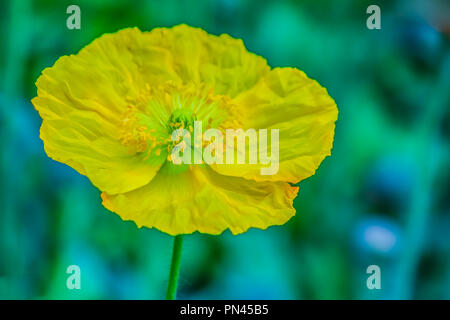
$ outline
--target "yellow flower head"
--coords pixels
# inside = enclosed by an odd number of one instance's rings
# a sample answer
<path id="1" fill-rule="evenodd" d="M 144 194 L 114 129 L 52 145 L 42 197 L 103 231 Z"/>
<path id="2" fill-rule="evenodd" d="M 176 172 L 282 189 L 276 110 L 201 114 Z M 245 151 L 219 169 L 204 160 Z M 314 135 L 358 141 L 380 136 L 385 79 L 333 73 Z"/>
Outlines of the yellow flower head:
<path id="1" fill-rule="evenodd" d="M 102 193 L 103 205 L 126 220 L 133 220 L 138 226 L 153 227 L 172 235 L 199 232 L 217 234 L 228 228 L 235 234 L 244 232 L 251 227 L 264 229 L 269 226 L 283 224 L 294 215 L 293 200 L 298 192 L 298 187 L 293 185 L 313 174 L 332 147 L 337 110 L 335 103 L 324 88 L 296 68 L 270 68 L 263 58 L 247 51 L 242 42 L 227 35 L 213 36 L 198 28 L 181 25 L 171 28 L 157 28 L 150 32 L 142 32 L 136 28 L 125 29 L 116 33 L 101 36 L 75 55 L 61 57 L 52 67 L 44 70 L 37 81 L 37 96 L 31 101 L 43 120 L 40 132 L 46 152 L 52 159 L 65 163 L 87 177 Z M 267 163 L 249 161 L 249 156 L 243 155 L 246 161 L 207 163 L 194 150 L 206 147 L 204 136 L 209 128 L 216 128 L 225 135 L 226 129 L 277 129 L 279 137 L 277 169 L 274 174 L 261 174 L 261 169 L 268 167 Z M 186 153 L 200 161 L 178 164 L 172 156 L 176 146 L 182 155 Z M 223 155 L 223 160 L 233 150 L 234 139 L 213 150 L 212 155 Z M 272 152 L 275 141 L 268 141 L 264 151 Z M 212 143 L 219 145 L 220 140 L 211 139 Z M 174 132 L 184 133 L 174 139 Z M 194 127 L 201 122 L 200 132 Z M 250 142 L 244 151 L 251 151 Z"/>

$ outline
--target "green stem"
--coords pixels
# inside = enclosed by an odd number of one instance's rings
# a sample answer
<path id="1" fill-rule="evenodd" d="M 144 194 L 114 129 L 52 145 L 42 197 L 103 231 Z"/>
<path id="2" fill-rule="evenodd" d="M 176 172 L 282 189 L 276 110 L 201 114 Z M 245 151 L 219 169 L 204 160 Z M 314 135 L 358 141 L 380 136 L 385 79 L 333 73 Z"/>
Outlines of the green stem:
<path id="1" fill-rule="evenodd" d="M 179 275 L 182 247 L 183 238 L 181 234 L 174 237 L 172 259 L 170 271 L 166 297 L 167 300 L 176 300 L 176 295 Z"/>

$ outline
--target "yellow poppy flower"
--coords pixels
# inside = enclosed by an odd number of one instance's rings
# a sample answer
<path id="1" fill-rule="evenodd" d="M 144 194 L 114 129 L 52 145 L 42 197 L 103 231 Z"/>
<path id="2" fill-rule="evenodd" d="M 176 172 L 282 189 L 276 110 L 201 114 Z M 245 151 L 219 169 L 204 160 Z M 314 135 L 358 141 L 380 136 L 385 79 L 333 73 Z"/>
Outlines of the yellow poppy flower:
<path id="1" fill-rule="evenodd" d="M 298 192 L 298 187 L 293 185 L 314 174 L 320 163 L 331 151 L 337 114 L 336 104 L 323 87 L 296 68 L 270 68 L 263 58 L 247 51 L 242 42 L 227 35 L 213 36 L 198 28 L 180 25 L 172 28 L 158 28 L 146 33 L 133 28 L 101 36 L 75 55 L 63 56 L 51 67 L 44 70 L 37 81 L 37 96 L 31 101 L 43 120 L 40 132 L 46 153 L 54 160 L 65 163 L 87 177 L 100 190 L 104 206 L 126 220 L 132 220 L 140 227 L 156 228 L 172 235 L 196 232 L 219 234 L 227 228 L 234 234 L 243 233 L 251 227 L 264 229 L 269 226 L 283 224 L 294 215 L 293 200 Z M 279 160 L 276 174 L 262 175 L 260 169 L 268 165 L 257 163 L 175 164 L 171 156 L 174 143 L 171 139 L 174 129 L 185 128 L 192 133 L 194 121 L 202 121 L 203 128 L 279 129 Z"/>

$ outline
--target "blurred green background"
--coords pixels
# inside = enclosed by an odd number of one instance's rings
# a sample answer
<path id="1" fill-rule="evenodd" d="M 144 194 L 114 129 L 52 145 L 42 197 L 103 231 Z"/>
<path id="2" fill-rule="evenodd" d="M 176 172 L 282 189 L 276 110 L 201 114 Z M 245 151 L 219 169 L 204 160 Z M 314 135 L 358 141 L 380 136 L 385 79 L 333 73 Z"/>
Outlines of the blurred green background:
<path id="1" fill-rule="evenodd" d="M 36 95 L 35 81 L 43 69 L 52 65 L 60 56 L 77 52 L 101 34 L 132 26 L 145 30 L 184 23 L 201 28 L 213 34 L 227 33 L 243 40 L 249 50 L 266 57 L 271 66 L 296 66 L 325 86 L 337 103 L 339 111 L 333 154 L 323 162 L 316 175 L 300 183 L 300 193 L 294 203 L 298 213 L 285 225 L 233 236 L 228 231 L 220 236 L 197 234 L 185 236 L 179 292 L 179 298 L 193 299 L 450 299 L 450 186 L 449 159 L 450 7 L 448 1 L 312 1 L 211 0 L 191 1 L 121 1 L 115 0 L 57 1 L 1 0 L 0 9 L 0 299 L 164 299 L 173 238 L 156 230 L 137 228 L 133 222 L 125 222 L 102 207 L 98 190 L 74 170 L 47 157 L 39 136 L 40 119 L 29 100 Z M 72 3 L 81 7 L 81 30 L 68 30 L 66 9 Z M 381 30 L 368 30 L 366 9 L 372 3 L 381 7 Z M 374 264 L 381 267 L 381 290 L 368 290 L 366 267 Z M 68 290 L 66 268 L 73 264 L 81 267 L 81 290 Z"/>

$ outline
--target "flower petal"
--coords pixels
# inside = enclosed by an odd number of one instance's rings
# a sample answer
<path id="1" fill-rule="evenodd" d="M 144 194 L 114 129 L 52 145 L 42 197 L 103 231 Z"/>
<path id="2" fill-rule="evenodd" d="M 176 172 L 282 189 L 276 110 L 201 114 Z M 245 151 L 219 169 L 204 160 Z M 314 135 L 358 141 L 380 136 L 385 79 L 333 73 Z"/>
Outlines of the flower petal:
<path id="1" fill-rule="evenodd" d="M 172 56 L 172 61 L 177 74 L 185 82 L 204 83 L 210 85 L 217 94 L 226 94 L 232 97 L 250 88 L 266 73 L 270 70 L 264 58 L 247 51 L 241 39 L 236 39 L 224 34 L 218 36 L 212 35 L 199 28 L 194 28 L 183 24 L 170 28 L 159 28 L 145 34 L 148 44 L 168 51 Z"/>
<path id="2" fill-rule="evenodd" d="M 202 233 L 219 234 L 229 228 L 234 235 L 244 232 L 251 227 L 264 229 L 272 225 L 282 225 L 296 213 L 291 204 L 298 191 L 298 187 L 294 187 L 287 183 L 281 182 L 262 182 L 248 181 L 242 178 L 221 176 L 206 166 L 191 166 L 183 172 L 172 173 L 176 166 L 170 163 L 166 163 L 155 178 L 147 185 L 141 188 L 125 194 L 111 195 L 102 192 L 103 205 L 108 209 L 118 214 L 124 220 L 132 220 L 140 227 L 154 227 L 171 235 L 191 233 L 197 231 Z"/>
<path id="3" fill-rule="evenodd" d="M 238 95 L 233 101 L 241 108 L 240 122 L 245 126 L 244 130 L 251 128 L 256 130 L 263 129 L 269 129 L 267 133 L 267 151 L 271 149 L 270 129 L 279 129 L 279 164 L 278 173 L 271 175 L 261 175 L 260 169 L 269 166 L 260 163 L 256 164 L 212 164 L 213 169 L 220 174 L 242 177 L 259 181 L 286 181 L 292 183 L 296 183 L 312 175 L 326 156 L 330 155 L 333 143 L 335 123 L 338 112 L 336 105 L 325 89 L 315 81 L 307 77 L 302 71 L 292 68 L 276 68 L 266 75 L 251 89 Z M 246 153 L 250 145 L 248 143 Z"/>
<path id="4" fill-rule="evenodd" d="M 114 35 L 106 35 L 101 37 L 75 55 L 61 57 L 53 67 L 45 69 L 37 81 L 38 96 L 31 101 L 42 118 L 41 136 L 46 151 L 49 157 L 69 165 L 82 174 L 86 175 L 96 187 L 111 194 L 130 191 L 146 184 L 152 179 L 165 159 L 164 155 L 145 160 L 145 154 L 133 153 L 119 141 L 120 130 L 123 115 L 128 105 L 138 98 L 140 90 L 148 83 L 150 76 L 139 73 L 139 66 L 134 59 L 129 41 L 142 37 L 142 33 L 136 29 L 125 29 Z M 166 80 L 175 76 L 165 69 L 160 75 L 165 75 Z M 164 63 L 160 62 L 159 68 L 164 69 Z"/>

